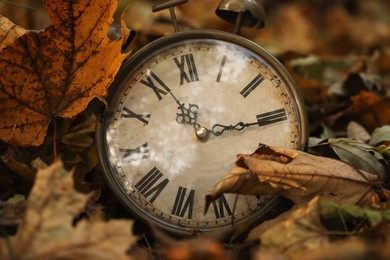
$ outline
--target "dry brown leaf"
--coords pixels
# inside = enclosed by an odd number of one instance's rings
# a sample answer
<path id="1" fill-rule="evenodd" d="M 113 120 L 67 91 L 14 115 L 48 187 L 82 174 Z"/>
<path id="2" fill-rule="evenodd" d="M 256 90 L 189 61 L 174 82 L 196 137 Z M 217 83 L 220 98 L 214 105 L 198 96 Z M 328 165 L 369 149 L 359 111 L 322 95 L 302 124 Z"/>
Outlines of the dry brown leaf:
<path id="1" fill-rule="evenodd" d="M 329 120 L 329 122 L 333 127 L 335 129 L 345 129 L 347 124 L 351 121 L 355 121 L 360 124 L 364 127 L 370 132 L 382 126 L 390 124 L 390 104 L 389 99 L 383 98 L 371 92 L 365 91 L 361 91 L 360 93 L 351 97 L 352 105 L 346 110 L 342 114 L 338 115 L 334 118 Z"/>
<path id="2" fill-rule="evenodd" d="M 318 197 L 316 197 L 306 205 L 292 211 L 280 218 L 272 219 L 273 225 L 265 230 L 263 233 L 258 236 L 261 241 L 261 246 L 257 256 L 261 256 L 261 252 L 274 253 L 279 253 L 288 256 L 301 252 L 329 244 L 328 237 L 326 234 L 326 229 L 322 226 L 320 216 L 320 207 Z M 256 227 L 249 236 L 253 236 L 256 231 Z M 256 257 L 256 259 L 260 259 L 260 257 Z"/>
<path id="3" fill-rule="evenodd" d="M 316 156 L 300 151 L 278 148 L 274 147 L 262 146 L 254 154 L 248 155 L 239 155 L 236 165 L 228 175 L 216 185 L 206 198 L 207 206 L 215 199 L 224 193 L 231 193 L 265 195 L 274 195 L 278 194 L 288 198 L 297 203 L 306 203 L 317 195 L 325 199 L 336 201 L 342 203 L 346 203 L 368 205 L 372 205 L 372 196 L 379 201 L 378 197 L 372 190 L 373 182 L 377 181 L 377 176 L 354 168 L 350 165 L 341 161 L 323 157 Z"/>
<path id="4" fill-rule="evenodd" d="M 117 4 L 117 0 L 107 0 L 97 1 L 83 0 L 77 1 L 67 0 L 55 1 L 45 0 L 44 3 L 51 18 L 51 25 L 42 32 L 30 31 L 0 52 L 0 65 L 3 74 L 0 80 L 0 138 L 5 141 L 20 146 L 39 145 L 43 142 L 49 122 L 56 117 L 71 117 L 82 111 L 95 96 L 104 96 L 108 88 L 126 55 L 121 53 L 121 48 L 127 37 L 126 29 L 122 30 L 122 39 L 111 41 L 107 35 Z"/>
<path id="5" fill-rule="evenodd" d="M 14 24 L 8 19 L 0 14 L 0 51 L 4 48 L 11 44 L 18 38 L 22 35 L 26 33 L 26 30 L 23 28 Z"/>
<path id="6" fill-rule="evenodd" d="M 51 166 L 38 172 L 35 184 L 27 200 L 27 210 L 16 235 L 11 240 L 15 259 L 127 259 L 126 251 L 137 239 L 131 234 L 132 221 L 118 220 L 106 222 L 97 217 L 93 218 L 89 221 L 81 220 L 74 227 L 73 222 L 75 217 L 80 213 L 90 196 L 76 192 L 73 186 L 72 175 L 63 168 L 62 164 L 58 161 Z M 4 240 L 0 240 L 0 258 L 5 259 L 7 254 Z"/>

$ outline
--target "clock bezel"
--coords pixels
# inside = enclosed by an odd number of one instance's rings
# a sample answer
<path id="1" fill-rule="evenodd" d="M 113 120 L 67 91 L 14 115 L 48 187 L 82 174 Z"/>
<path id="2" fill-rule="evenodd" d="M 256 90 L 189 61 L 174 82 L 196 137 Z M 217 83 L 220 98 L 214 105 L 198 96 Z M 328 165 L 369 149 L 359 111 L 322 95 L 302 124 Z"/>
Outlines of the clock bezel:
<path id="1" fill-rule="evenodd" d="M 193 228 L 172 223 L 161 219 L 149 213 L 130 198 L 127 191 L 124 189 L 123 184 L 115 174 L 117 172 L 111 164 L 109 159 L 106 132 L 111 115 L 115 108 L 115 101 L 120 92 L 124 82 L 127 82 L 138 69 L 143 66 L 143 60 L 159 50 L 161 47 L 182 41 L 189 40 L 220 40 L 238 45 L 253 52 L 265 60 L 279 75 L 295 99 L 291 102 L 296 104 L 301 130 L 299 138 L 299 146 L 297 149 L 302 150 L 306 148 L 308 137 L 308 128 L 307 117 L 304 108 L 303 100 L 295 83 L 287 71 L 278 60 L 262 47 L 255 43 L 243 37 L 222 31 L 208 30 L 192 30 L 172 34 L 160 38 L 148 44 L 124 62 L 109 90 L 106 100 L 108 105 L 99 119 L 96 129 L 96 142 L 99 160 L 100 164 L 103 169 L 103 174 L 111 191 L 112 191 L 122 205 L 133 214 L 136 218 L 146 222 L 150 221 L 154 223 L 160 228 L 170 233 L 181 236 L 190 234 L 194 231 Z M 251 215 L 249 222 L 253 225 L 267 219 L 267 213 L 279 202 L 279 198 L 275 196 L 263 207 Z M 223 226 L 200 228 L 200 232 L 206 232 L 218 230 L 224 230 L 228 231 L 232 230 L 232 224 Z M 234 222 L 236 226 L 245 220 L 240 221 Z"/>

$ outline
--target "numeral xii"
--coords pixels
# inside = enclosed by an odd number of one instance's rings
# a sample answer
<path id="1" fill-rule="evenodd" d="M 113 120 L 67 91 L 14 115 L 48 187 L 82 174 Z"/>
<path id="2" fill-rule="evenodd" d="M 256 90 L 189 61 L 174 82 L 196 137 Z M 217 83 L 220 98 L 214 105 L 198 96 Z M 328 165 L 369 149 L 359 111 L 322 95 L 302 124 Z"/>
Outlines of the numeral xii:
<path id="1" fill-rule="evenodd" d="M 180 85 L 184 84 L 184 79 L 187 83 L 195 81 L 199 81 L 198 73 L 197 70 L 194 59 L 193 54 L 186 54 L 181 56 L 180 55 L 180 60 L 176 57 L 173 59 L 175 63 L 180 71 Z M 186 68 L 187 66 L 187 70 L 186 72 Z M 188 70 L 188 75 L 187 73 Z"/>

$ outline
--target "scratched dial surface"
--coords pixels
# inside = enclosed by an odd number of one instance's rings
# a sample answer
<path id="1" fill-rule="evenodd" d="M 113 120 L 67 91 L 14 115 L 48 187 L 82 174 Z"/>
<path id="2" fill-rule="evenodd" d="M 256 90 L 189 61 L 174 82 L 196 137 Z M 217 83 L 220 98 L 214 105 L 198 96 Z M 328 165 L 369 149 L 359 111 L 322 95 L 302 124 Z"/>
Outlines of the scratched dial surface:
<path id="1" fill-rule="evenodd" d="M 233 167 L 237 153 L 253 153 L 260 143 L 295 149 L 301 149 L 305 135 L 301 104 L 292 83 L 275 64 L 262 50 L 250 49 L 240 44 L 223 39 L 205 39 L 201 37 L 193 39 L 180 39 L 166 42 L 144 52 L 140 57 L 130 62 L 129 69 L 124 71 L 119 84 L 109 98 L 110 108 L 103 122 L 100 156 L 105 158 L 105 167 L 111 187 L 118 193 L 122 202 L 137 215 L 147 221 L 154 221 L 164 228 L 172 230 L 206 230 L 230 226 L 232 221 L 237 222 L 245 221 L 265 212 L 274 202 L 272 198 L 260 196 L 239 196 L 235 205 L 236 195 L 226 194 L 213 204 L 205 215 L 205 196 L 224 175 Z M 197 130 L 203 130 L 203 136 L 197 136 Z"/>

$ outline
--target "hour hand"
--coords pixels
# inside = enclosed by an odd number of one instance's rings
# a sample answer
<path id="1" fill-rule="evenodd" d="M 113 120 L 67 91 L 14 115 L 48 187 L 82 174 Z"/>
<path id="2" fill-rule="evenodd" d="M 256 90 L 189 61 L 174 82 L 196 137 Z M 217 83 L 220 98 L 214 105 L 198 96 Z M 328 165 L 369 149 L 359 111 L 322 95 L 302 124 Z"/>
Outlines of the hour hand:
<path id="1" fill-rule="evenodd" d="M 176 119 L 177 123 L 182 124 L 188 124 L 194 126 L 195 128 L 197 124 L 198 126 L 197 122 L 196 122 L 199 109 L 199 108 L 197 105 L 193 104 L 188 104 L 188 106 L 187 106 L 183 103 L 184 104 L 179 104 L 178 108 L 180 111 L 180 113 L 175 114 L 177 115 Z"/>
<path id="2" fill-rule="evenodd" d="M 177 113 L 176 119 L 177 123 L 182 124 L 188 124 L 194 126 L 195 129 L 199 124 L 196 123 L 197 115 L 198 115 L 199 107 L 195 104 L 188 104 L 186 107 L 186 104 L 180 102 L 171 91 L 170 94 L 175 101 L 178 105 L 178 107 L 177 107 L 180 111 L 180 113 Z"/>

